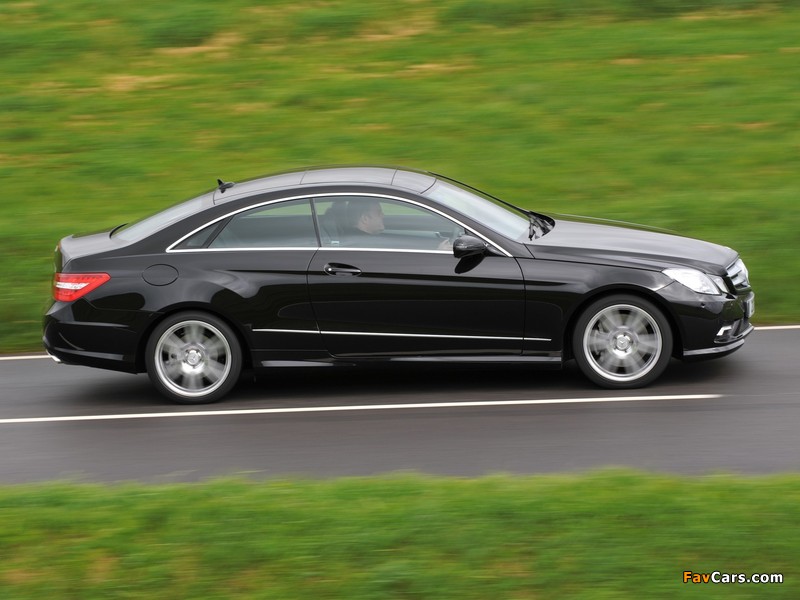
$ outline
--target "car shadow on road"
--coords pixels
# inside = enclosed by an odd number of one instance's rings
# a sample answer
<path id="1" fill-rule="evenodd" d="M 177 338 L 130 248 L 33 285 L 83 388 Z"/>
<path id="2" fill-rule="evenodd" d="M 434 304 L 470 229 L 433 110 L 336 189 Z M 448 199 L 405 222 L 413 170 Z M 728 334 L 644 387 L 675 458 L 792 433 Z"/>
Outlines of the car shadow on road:
<path id="1" fill-rule="evenodd" d="M 364 404 L 491 400 L 606 395 L 618 393 L 597 387 L 583 377 L 572 361 L 559 370 L 538 369 L 523 365 L 391 365 L 351 367 L 273 368 L 257 374 L 244 372 L 237 387 L 216 407 L 245 408 L 249 406 L 287 406 L 295 403 L 312 404 Z M 152 386 L 146 375 L 109 374 L 98 382 L 77 387 L 74 394 L 67 393 L 61 398 L 75 407 L 107 411 L 112 404 L 115 409 L 141 412 L 180 407 L 162 396 Z M 620 395 L 641 395 L 709 393 L 737 369 L 736 362 L 728 360 L 697 363 L 672 362 L 660 379 L 649 387 L 638 390 L 619 390 Z"/>
<path id="2" fill-rule="evenodd" d="M 642 395 L 707 393 L 720 379 L 725 380 L 735 367 L 722 361 L 707 363 L 686 363 L 672 361 L 663 376 L 653 384 L 640 390 L 605 390 L 594 385 L 582 376 L 574 362 L 569 362 L 561 370 L 542 370 L 520 365 L 493 365 L 447 366 L 433 365 L 354 368 L 346 367 L 304 369 L 300 368 L 269 371 L 243 380 L 226 401 L 248 402 L 257 400 L 296 401 L 303 400 L 364 402 L 368 403 L 385 402 L 454 401 L 474 399 L 510 399 L 605 395 L 618 393 Z"/>
<path id="3" fill-rule="evenodd" d="M 235 393 L 238 398 L 254 397 L 307 398 L 331 399 L 356 398 L 372 402 L 387 397 L 410 402 L 419 397 L 446 396 L 458 401 L 464 394 L 471 397 L 477 394 L 500 393 L 532 389 L 541 390 L 554 389 L 563 385 L 564 374 L 557 371 L 536 371 L 518 366 L 421 366 L 412 367 L 400 366 L 323 368 L 311 369 L 286 369 L 266 372 L 240 384 Z"/>

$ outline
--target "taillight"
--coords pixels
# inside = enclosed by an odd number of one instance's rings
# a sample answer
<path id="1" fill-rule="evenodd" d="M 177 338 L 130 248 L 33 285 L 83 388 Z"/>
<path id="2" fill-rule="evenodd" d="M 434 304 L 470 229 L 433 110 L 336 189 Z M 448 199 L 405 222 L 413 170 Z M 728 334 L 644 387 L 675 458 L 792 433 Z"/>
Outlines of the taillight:
<path id="1" fill-rule="evenodd" d="M 54 277 L 53 286 L 53 296 L 56 301 L 67 302 L 76 300 L 110 280 L 110 275 L 103 273 L 86 273 L 82 274 L 66 273 L 56 273 Z"/>

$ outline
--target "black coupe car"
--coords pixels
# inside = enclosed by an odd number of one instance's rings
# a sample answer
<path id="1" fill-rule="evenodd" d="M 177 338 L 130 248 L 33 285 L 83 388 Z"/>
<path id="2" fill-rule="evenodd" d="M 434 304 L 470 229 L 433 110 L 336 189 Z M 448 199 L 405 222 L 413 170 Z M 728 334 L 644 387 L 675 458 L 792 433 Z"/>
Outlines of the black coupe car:
<path id="1" fill-rule="evenodd" d="M 243 368 L 262 369 L 270 366 L 352 364 L 381 361 L 514 362 L 559 366 L 573 357 L 587 378 L 606 388 L 630 388 L 648 385 L 663 372 L 670 358 L 694 359 L 724 356 L 740 347 L 750 332 L 755 300 L 743 262 L 731 248 L 628 224 L 524 210 L 451 179 L 427 172 L 383 167 L 345 167 L 298 170 L 239 183 L 220 182 L 216 189 L 134 223 L 101 233 L 63 238 L 55 251 L 54 302 L 44 317 L 44 346 L 58 362 L 132 372 L 147 372 L 156 388 L 179 403 L 208 403 L 222 398 L 236 383 Z"/>

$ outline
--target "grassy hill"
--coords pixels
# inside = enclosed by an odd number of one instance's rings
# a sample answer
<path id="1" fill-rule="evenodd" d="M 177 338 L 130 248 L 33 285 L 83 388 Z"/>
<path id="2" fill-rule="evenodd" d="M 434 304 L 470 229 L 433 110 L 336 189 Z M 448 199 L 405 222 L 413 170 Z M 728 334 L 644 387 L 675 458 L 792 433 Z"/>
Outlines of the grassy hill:
<path id="1" fill-rule="evenodd" d="M 758 296 L 757 323 L 800 321 L 800 201 L 800 2 L 621 0 L 441 0 L 278 2 L 189 0 L 179 3 L 42 0 L 0 3 L 0 68 L 4 87 L 0 99 L 0 273 L 0 346 L 4 351 L 39 349 L 39 319 L 48 299 L 52 249 L 63 235 L 114 226 L 212 187 L 217 176 L 231 181 L 305 165 L 360 162 L 406 165 L 445 173 L 518 203 L 545 211 L 585 214 L 652 224 L 735 247 L 749 265 Z"/>

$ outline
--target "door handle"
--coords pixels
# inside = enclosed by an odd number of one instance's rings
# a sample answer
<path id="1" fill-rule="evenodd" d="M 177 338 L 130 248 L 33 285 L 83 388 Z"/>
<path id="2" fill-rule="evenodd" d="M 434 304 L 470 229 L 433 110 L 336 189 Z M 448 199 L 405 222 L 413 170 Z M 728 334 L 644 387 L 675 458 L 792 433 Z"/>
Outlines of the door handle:
<path id="1" fill-rule="evenodd" d="M 360 275 L 362 271 L 360 269 L 347 265 L 335 263 L 330 263 L 325 265 L 323 269 L 326 274 L 337 276 L 356 276 Z"/>

